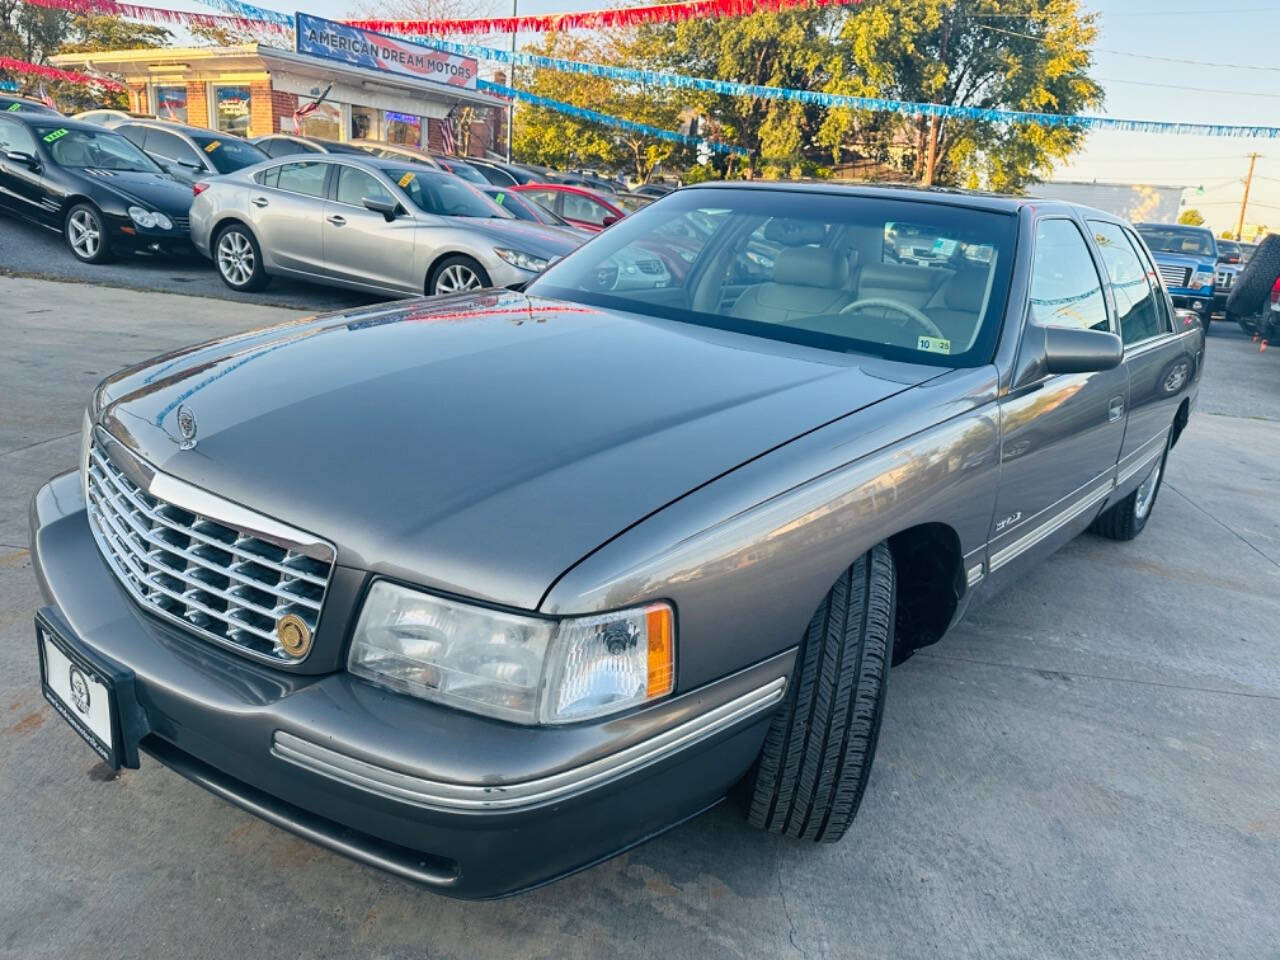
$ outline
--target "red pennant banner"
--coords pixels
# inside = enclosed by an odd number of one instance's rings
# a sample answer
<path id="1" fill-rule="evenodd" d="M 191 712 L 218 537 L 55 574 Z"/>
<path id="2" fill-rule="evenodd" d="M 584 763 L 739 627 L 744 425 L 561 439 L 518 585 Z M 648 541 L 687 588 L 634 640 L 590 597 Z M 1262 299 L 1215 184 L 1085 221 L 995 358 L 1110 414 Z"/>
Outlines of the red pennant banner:
<path id="1" fill-rule="evenodd" d="M 124 84 L 110 78 L 61 69 L 0 56 L 0 69 L 30 76 L 35 76 L 45 79 L 95 86 L 114 91 L 124 91 L 126 88 Z"/>
<path id="2" fill-rule="evenodd" d="M 479 35 L 639 26 L 646 24 L 677 23 L 685 20 L 744 16 L 760 12 L 779 12 L 800 7 L 854 5 L 863 0 L 683 0 L 672 3 L 555 14 L 467 19 L 412 20 L 354 19 L 342 21 L 352 26 L 384 33 L 415 35 Z"/>
<path id="3" fill-rule="evenodd" d="M 144 6 L 113 0 L 24 0 L 32 5 L 48 8 L 65 10 L 79 14 L 111 15 L 166 26 L 190 26 L 231 29 L 249 32 L 270 32 L 276 34 L 292 34 L 291 28 L 261 20 L 235 16 L 208 14 Z"/>

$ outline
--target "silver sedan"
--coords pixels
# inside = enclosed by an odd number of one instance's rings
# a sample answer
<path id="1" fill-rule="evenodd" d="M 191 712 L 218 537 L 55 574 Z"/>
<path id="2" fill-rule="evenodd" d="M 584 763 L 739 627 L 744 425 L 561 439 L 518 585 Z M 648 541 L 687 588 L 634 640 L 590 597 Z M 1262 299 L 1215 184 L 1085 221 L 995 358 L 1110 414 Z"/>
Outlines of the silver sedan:
<path id="1" fill-rule="evenodd" d="M 198 250 L 212 259 L 225 284 L 241 292 L 262 289 L 273 274 L 376 293 L 433 295 L 490 287 L 509 287 L 532 279 L 553 259 L 568 253 L 582 241 L 561 231 L 519 221 L 471 186 L 452 175 L 400 159 L 332 155 L 279 158 L 198 183 L 191 211 L 191 240 Z"/>

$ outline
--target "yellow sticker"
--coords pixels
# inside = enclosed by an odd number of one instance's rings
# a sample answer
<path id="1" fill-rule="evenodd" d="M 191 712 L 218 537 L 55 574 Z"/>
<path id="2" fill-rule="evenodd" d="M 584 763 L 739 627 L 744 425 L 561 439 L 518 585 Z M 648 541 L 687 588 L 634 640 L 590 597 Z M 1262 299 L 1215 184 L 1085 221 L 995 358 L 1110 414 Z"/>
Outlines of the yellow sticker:
<path id="1" fill-rule="evenodd" d="M 950 340 L 925 336 L 918 336 L 917 349 L 923 351 L 945 354 L 951 354 L 951 345 Z"/>
<path id="2" fill-rule="evenodd" d="M 398 181 L 398 186 L 402 188 L 407 188 L 410 183 L 415 179 L 415 173 L 411 172 L 406 172 Z"/>
<path id="3" fill-rule="evenodd" d="M 210 154 L 220 147 L 222 144 L 220 140 L 215 140 L 204 146 L 204 151 Z"/>

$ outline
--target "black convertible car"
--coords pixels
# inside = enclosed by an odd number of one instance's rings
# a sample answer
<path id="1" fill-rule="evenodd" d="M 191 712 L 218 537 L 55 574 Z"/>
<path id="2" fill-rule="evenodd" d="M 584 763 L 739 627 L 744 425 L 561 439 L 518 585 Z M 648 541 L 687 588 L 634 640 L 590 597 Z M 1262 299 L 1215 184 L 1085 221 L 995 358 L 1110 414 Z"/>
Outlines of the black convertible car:
<path id="1" fill-rule="evenodd" d="M 65 117 L 24 112 L 0 112 L 0 211 L 23 217 L 61 231 L 72 253 L 83 262 L 103 263 L 117 250 L 172 250 L 188 248 L 191 188 L 176 181 L 165 170 L 125 138 L 98 125 L 74 121 Z"/>

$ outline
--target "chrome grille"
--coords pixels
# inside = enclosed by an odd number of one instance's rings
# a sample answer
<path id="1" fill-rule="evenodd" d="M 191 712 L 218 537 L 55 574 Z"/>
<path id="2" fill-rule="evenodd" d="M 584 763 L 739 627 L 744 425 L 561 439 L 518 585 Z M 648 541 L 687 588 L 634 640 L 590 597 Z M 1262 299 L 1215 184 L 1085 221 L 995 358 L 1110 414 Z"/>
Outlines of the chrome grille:
<path id="1" fill-rule="evenodd" d="M 1171 265 L 1159 264 L 1158 268 L 1161 276 L 1166 285 L 1182 288 L 1187 288 L 1192 272 L 1190 268 Z"/>
<path id="2" fill-rule="evenodd" d="M 333 548 L 309 546 L 306 553 L 279 544 L 278 539 L 261 536 L 152 495 L 115 464 L 96 437 L 90 451 L 86 488 L 91 526 L 103 554 L 124 586 L 144 606 L 182 623 L 206 638 L 261 659 L 282 663 L 299 662 L 282 649 L 274 632 L 279 619 L 291 613 L 300 617 L 314 635 L 333 566 Z M 263 527 L 280 526 L 263 517 Z"/>

